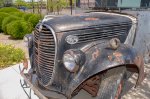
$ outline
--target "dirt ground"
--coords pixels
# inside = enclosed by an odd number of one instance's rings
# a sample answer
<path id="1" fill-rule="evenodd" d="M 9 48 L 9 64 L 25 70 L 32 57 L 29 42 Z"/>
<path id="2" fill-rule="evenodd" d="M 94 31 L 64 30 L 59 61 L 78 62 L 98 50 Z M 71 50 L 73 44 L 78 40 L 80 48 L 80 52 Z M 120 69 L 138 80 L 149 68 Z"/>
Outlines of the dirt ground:
<path id="1" fill-rule="evenodd" d="M 26 54 L 26 57 L 28 57 L 27 51 L 28 52 L 23 40 L 16 40 L 12 39 L 9 35 L 5 35 L 2 33 L 0 33 L 0 43 L 10 45 L 8 44 L 12 45 L 17 48 L 21 48 Z"/>

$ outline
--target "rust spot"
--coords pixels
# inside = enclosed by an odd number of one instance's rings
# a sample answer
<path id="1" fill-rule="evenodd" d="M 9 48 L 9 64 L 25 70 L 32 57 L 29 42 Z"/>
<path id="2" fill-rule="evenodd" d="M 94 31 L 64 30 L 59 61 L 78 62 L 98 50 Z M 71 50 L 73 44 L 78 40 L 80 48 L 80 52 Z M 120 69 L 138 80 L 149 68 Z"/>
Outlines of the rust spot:
<path id="1" fill-rule="evenodd" d="M 28 68 L 28 62 L 27 58 L 24 58 L 23 62 L 23 66 L 24 66 L 22 70 L 21 69 L 21 73 L 23 73 L 25 69 L 26 71 Z"/>
<path id="2" fill-rule="evenodd" d="M 121 57 L 123 55 L 119 52 L 114 52 L 113 55 L 117 57 Z"/>
<path id="3" fill-rule="evenodd" d="M 58 33 L 57 35 L 57 39 L 60 40 L 61 40 L 61 39 L 64 34 L 62 33 Z"/>
<path id="4" fill-rule="evenodd" d="M 108 58 L 111 62 L 113 58 L 112 56 L 108 56 Z"/>
<path id="5" fill-rule="evenodd" d="M 123 62 L 123 61 L 121 57 L 124 56 L 119 52 L 115 52 L 114 51 L 113 56 L 115 56 L 116 59 L 114 59 L 118 62 L 124 63 Z"/>
<path id="6" fill-rule="evenodd" d="M 146 74 L 145 75 L 144 68 L 144 64 L 143 57 L 141 56 L 137 56 L 134 61 L 134 63 L 138 66 L 139 70 L 139 75 L 138 80 L 136 86 L 140 84 L 144 79 Z"/>
<path id="7" fill-rule="evenodd" d="M 81 89 L 83 89 L 93 96 L 94 98 L 97 94 L 99 89 L 100 77 L 101 76 L 97 75 L 93 77 L 92 77 L 81 84 L 81 85 L 73 92 L 77 94 Z"/>
<path id="8" fill-rule="evenodd" d="M 142 62 L 142 58 L 139 56 L 137 56 L 134 61 L 135 64 L 139 66 L 141 66 Z"/>
<path id="9" fill-rule="evenodd" d="M 85 18 L 86 21 L 93 21 L 100 20 L 98 18 L 94 18 L 90 17 L 92 18 Z"/>
<path id="10" fill-rule="evenodd" d="M 100 52 L 97 48 L 96 50 L 92 55 L 92 60 L 95 60 L 100 54 Z"/>
<path id="11" fill-rule="evenodd" d="M 27 58 L 24 58 L 23 63 L 24 68 L 27 70 L 28 68 L 28 62 Z"/>
<path id="12" fill-rule="evenodd" d="M 73 16 L 82 16 L 80 14 L 76 14 Z"/>

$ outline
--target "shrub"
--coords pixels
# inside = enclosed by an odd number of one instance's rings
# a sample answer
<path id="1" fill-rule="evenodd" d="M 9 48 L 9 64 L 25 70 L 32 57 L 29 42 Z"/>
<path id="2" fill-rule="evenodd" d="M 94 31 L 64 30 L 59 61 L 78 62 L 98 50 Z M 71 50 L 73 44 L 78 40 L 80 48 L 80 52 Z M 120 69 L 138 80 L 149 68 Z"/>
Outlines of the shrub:
<path id="1" fill-rule="evenodd" d="M 21 18 L 22 17 L 23 17 L 25 13 L 23 12 L 11 12 L 10 14 Z"/>
<path id="2" fill-rule="evenodd" d="M 33 24 L 33 27 L 35 27 L 37 23 L 38 23 L 41 18 L 40 15 L 33 14 L 33 15 L 29 17 L 28 21 Z"/>
<path id="3" fill-rule="evenodd" d="M 7 29 L 6 28 L 9 23 L 13 21 L 21 19 L 18 17 L 14 16 L 10 15 L 12 16 L 9 16 L 5 18 L 4 19 L 2 23 L 2 29 L 5 34 L 9 34 L 7 32 Z"/>
<path id="4" fill-rule="evenodd" d="M 14 48 L 12 45 L 8 45 L 0 44 L 0 68 L 4 68 L 9 66 L 10 65 L 15 64 L 20 62 L 24 59 L 25 55 L 25 54 L 22 50 L 18 48 Z"/>
<path id="5" fill-rule="evenodd" d="M 2 32 L 2 22 L 4 19 L 4 18 L 9 16 L 9 14 L 8 13 L 0 12 L 0 32 Z"/>
<path id="6" fill-rule="evenodd" d="M 12 7 L 3 7 L 5 8 L 0 8 L 0 12 L 10 13 L 11 12 L 17 12 L 21 11 L 16 8 Z"/>
<path id="7" fill-rule="evenodd" d="M 32 24 L 28 22 L 21 20 L 17 20 L 15 21 L 14 21 L 8 24 L 7 26 L 7 30 L 8 34 L 10 34 L 12 38 L 18 39 L 22 39 L 24 36 L 25 35 L 31 33 L 33 28 Z"/>
<path id="8" fill-rule="evenodd" d="M 29 13 L 28 14 L 24 14 L 23 16 L 24 20 L 28 21 L 29 19 L 33 14 Z"/>

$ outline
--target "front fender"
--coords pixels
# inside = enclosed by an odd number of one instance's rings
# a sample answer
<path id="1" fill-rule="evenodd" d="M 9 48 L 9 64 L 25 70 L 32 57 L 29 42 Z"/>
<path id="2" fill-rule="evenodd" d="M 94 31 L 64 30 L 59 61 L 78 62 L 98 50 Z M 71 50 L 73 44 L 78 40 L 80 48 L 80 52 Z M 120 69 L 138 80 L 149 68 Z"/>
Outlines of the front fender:
<path id="1" fill-rule="evenodd" d="M 98 44 L 90 48 L 84 52 L 86 55 L 86 60 L 85 64 L 81 67 L 79 71 L 76 75 L 75 77 L 70 84 L 69 89 L 67 93 L 70 94 L 76 89 L 79 85 L 90 77 L 98 73 L 111 68 L 124 65 L 131 65 L 137 67 L 139 75 L 138 78 L 138 83 L 142 81 L 144 76 L 144 67 L 143 58 L 133 47 L 123 44 L 122 44 L 115 50 L 113 50 L 109 48 L 107 48 L 107 43 L 106 46 L 102 44 Z"/>

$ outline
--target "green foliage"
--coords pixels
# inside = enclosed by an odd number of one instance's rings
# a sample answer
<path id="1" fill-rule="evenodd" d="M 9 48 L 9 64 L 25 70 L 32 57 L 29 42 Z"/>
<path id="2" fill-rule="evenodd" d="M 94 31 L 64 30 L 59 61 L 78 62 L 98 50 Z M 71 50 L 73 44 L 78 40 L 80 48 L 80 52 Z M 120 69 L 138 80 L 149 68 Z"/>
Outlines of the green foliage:
<path id="1" fill-rule="evenodd" d="M 4 4 L 4 0 L 0 0 L 0 6 L 1 8 Z"/>
<path id="2" fill-rule="evenodd" d="M 34 14 L 30 16 L 28 20 L 29 22 L 33 24 L 33 27 L 35 27 L 37 23 L 38 23 L 41 18 L 40 15 Z"/>
<path id="3" fill-rule="evenodd" d="M 16 8 L 12 7 L 3 7 L 5 8 L 1 8 L 0 11 L 1 12 L 9 13 L 12 12 L 19 12 L 21 11 Z"/>
<path id="4" fill-rule="evenodd" d="M 22 50 L 18 48 L 14 48 L 12 45 L 8 45 L 0 44 L 0 68 L 5 68 L 9 66 L 10 65 L 15 64 L 20 62 L 24 59 L 25 55 L 25 54 Z"/>
<path id="5" fill-rule="evenodd" d="M 8 17 L 10 15 L 8 13 L 0 12 L 0 32 L 2 32 L 2 23 L 5 17 Z"/>
<path id="6" fill-rule="evenodd" d="M 27 8 L 28 4 L 24 1 L 26 0 L 15 0 L 15 5 L 18 6 L 26 6 Z"/>
<path id="7" fill-rule="evenodd" d="M 7 25 L 7 30 L 8 34 L 10 34 L 12 38 L 17 39 L 21 39 L 25 36 L 24 35 L 31 33 L 33 28 L 32 24 L 23 20 L 17 20 L 12 22 Z"/>
<path id="8" fill-rule="evenodd" d="M 28 13 L 23 15 L 24 20 L 28 21 L 31 15 L 32 16 L 34 14 Z"/>
<path id="9" fill-rule="evenodd" d="M 2 23 L 2 29 L 5 34 L 9 34 L 7 32 L 7 25 L 13 21 L 17 20 L 21 19 L 20 18 L 12 15 L 10 16 L 9 16 L 5 18 L 4 19 Z M 15 27 L 14 26 L 14 28 L 15 28 Z"/>
<path id="10" fill-rule="evenodd" d="M 49 11 L 51 12 L 55 11 L 59 11 L 64 8 L 68 6 L 69 4 L 70 3 L 65 1 L 67 0 L 57 0 L 59 1 L 55 0 L 48 0 L 48 5 L 47 6 Z"/>
<path id="11" fill-rule="evenodd" d="M 21 18 L 21 17 L 25 15 L 25 13 L 23 12 L 11 12 L 10 14 Z"/>

